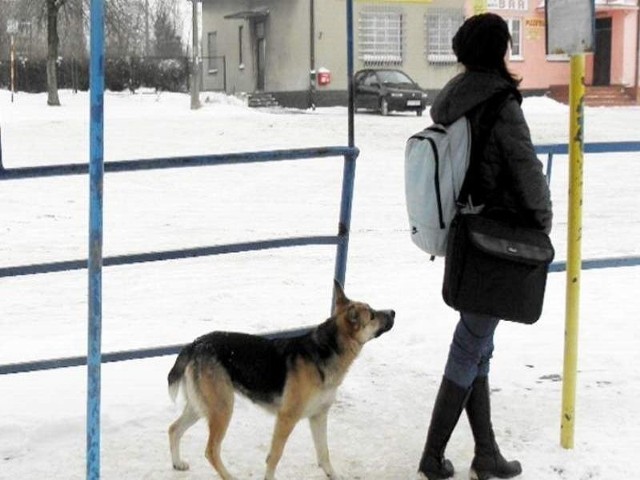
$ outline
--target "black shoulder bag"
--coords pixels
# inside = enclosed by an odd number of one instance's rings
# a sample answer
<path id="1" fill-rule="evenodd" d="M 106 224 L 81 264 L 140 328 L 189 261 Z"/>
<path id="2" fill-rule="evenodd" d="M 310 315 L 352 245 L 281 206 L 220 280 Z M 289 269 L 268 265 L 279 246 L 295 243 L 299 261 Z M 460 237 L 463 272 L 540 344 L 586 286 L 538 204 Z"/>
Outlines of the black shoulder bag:
<path id="1" fill-rule="evenodd" d="M 445 260 L 445 271 L 442 291 L 445 302 L 455 310 L 490 315 L 503 319 L 530 324 L 537 322 L 541 314 L 549 265 L 554 257 L 554 250 L 548 235 L 542 231 L 476 214 L 465 214 L 459 210 L 450 227 Z M 481 152 L 482 148 L 474 151 Z"/>

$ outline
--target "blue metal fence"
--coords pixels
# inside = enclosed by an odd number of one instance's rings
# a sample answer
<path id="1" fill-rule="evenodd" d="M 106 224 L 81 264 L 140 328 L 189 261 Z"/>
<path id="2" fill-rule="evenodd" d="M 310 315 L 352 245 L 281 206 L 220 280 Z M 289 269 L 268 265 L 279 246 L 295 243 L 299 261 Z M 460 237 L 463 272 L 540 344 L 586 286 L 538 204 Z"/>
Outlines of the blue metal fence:
<path id="1" fill-rule="evenodd" d="M 100 408 L 101 366 L 103 362 L 172 354 L 178 351 L 180 346 L 163 347 L 132 352 L 119 352 L 103 355 L 101 349 L 102 320 L 101 315 L 102 291 L 102 266 L 252 250 L 288 246 L 335 243 L 337 247 L 334 277 L 344 284 L 355 173 L 355 161 L 358 155 L 354 139 L 353 87 L 353 0 L 346 1 L 348 91 L 350 102 L 348 121 L 348 147 L 327 147 L 319 149 L 289 150 L 247 153 L 221 156 L 187 157 L 104 163 L 104 0 L 91 0 L 90 9 L 90 161 L 88 166 L 83 164 L 13 169 L 5 169 L 2 164 L 0 137 L 0 180 L 89 173 L 90 184 L 89 255 L 88 262 L 81 260 L 4 268 L 0 276 L 14 276 L 83 268 L 87 265 L 89 302 L 88 323 L 88 356 L 40 361 L 0 366 L 0 374 L 22 372 L 87 364 L 86 479 L 96 480 L 100 479 Z M 338 234 L 333 237 L 311 237 L 283 239 L 192 249 L 128 255 L 103 259 L 102 252 L 103 222 L 103 178 L 105 171 L 118 171 L 243 163 L 331 156 L 344 155 L 343 179 Z M 300 334 L 300 330 L 270 334 L 281 336 Z"/>
<path id="2" fill-rule="evenodd" d="M 583 150 L 585 154 L 592 153 L 592 154 L 603 153 L 619 153 L 640 152 L 640 142 L 630 141 L 628 142 L 599 142 L 587 143 L 583 145 Z M 534 147 L 537 155 L 547 155 L 547 164 L 546 173 L 549 183 L 551 179 L 553 161 L 554 155 L 568 155 L 568 144 L 545 144 Z"/>
<path id="3" fill-rule="evenodd" d="M 295 160 L 344 156 L 343 188 L 338 235 L 270 239 L 260 241 L 123 255 L 103 258 L 103 266 L 111 266 L 205 256 L 287 247 L 311 245 L 337 245 L 335 277 L 344 282 L 346 270 L 346 260 L 354 176 L 354 164 L 359 152 L 356 147 L 329 147 L 263 152 L 250 152 L 234 154 L 163 158 L 104 163 L 104 172 L 116 172 L 250 163 L 270 161 Z M 87 174 L 89 167 L 85 164 L 72 164 L 0 170 L 0 180 L 22 179 L 63 175 Z M 87 365 L 87 356 L 77 356 L 65 358 L 38 360 L 29 362 L 0 365 L 0 375 Z M 87 268 L 87 259 L 71 260 L 0 268 L 0 278 L 5 277 L 38 274 Z M 102 355 L 102 363 L 106 363 L 176 354 L 183 345 L 165 346 L 106 353 Z M 582 265 L 583 270 L 606 268 L 640 266 L 640 256 L 584 259 Z M 586 153 L 640 152 L 640 142 L 586 143 L 584 147 Z M 554 155 L 567 155 L 567 144 L 537 145 L 536 152 L 540 155 L 547 155 L 547 175 L 550 180 Z M 566 263 L 559 260 L 550 266 L 550 272 L 561 272 L 566 270 Z M 306 331 L 302 329 L 268 334 L 266 336 L 296 335 Z"/>
<path id="4" fill-rule="evenodd" d="M 107 172 L 114 172 L 236 164 L 286 160 L 303 160 L 315 158 L 344 157 L 340 213 L 337 235 L 279 238 L 247 242 L 171 250 L 138 253 L 101 258 L 101 250 L 96 247 L 102 240 L 96 239 L 93 229 L 90 233 L 90 258 L 35 264 L 0 267 L 0 278 L 49 273 L 89 268 L 90 282 L 96 268 L 130 264 L 207 256 L 268 249 L 314 245 L 336 245 L 334 277 L 344 284 L 345 280 L 356 160 L 360 151 L 355 147 L 322 147 L 317 148 L 241 153 L 237 154 L 166 158 L 120 162 L 106 162 L 103 169 Z M 73 164 L 0 170 L 0 180 L 30 179 L 50 176 L 82 174 L 87 172 L 87 165 Z M 0 365 L 0 375 L 86 365 L 90 357 L 78 356 L 73 357 Z M 174 354 L 178 352 L 181 345 L 109 353 L 102 355 L 102 363 Z M 90 191 L 90 201 L 101 203 L 101 180 Z M 266 336 L 288 336 L 306 331 L 302 329 L 266 334 Z M 95 325 L 90 334 L 98 336 Z M 96 212 L 92 211 L 90 217 L 95 221 Z M 92 151 L 92 158 L 100 153 Z M 94 257 L 99 254 L 101 263 Z M 92 294 L 99 297 L 99 290 Z M 100 204 L 91 208 L 101 208 Z"/>
<path id="5" fill-rule="evenodd" d="M 197 167 L 219 165 L 233 165 L 271 161 L 280 161 L 306 159 L 312 159 L 336 156 L 357 156 L 358 151 L 355 147 L 329 146 L 313 148 L 278 150 L 206 155 L 184 156 L 104 162 L 104 170 L 107 173 L 147 170 L 154 170 Z M 24 179 L 31 178 L 76 175 L 86 175 L 89 171 L 89 165 L 84 163 L 54 165 L 16 168 L 0 168 L 0 180 Z"/>
<path id="6" fill-rule="evenodd" d="M 630 142 L 599 142 L 587 143 L 583 145 L 583 150 L 585 154 L 619 153 L 629 153 L 640 152 L 640 142 L 628 141 Z M 640 256 L 628 256 L 624 257 L 616 257 L 596 259 L 590 259 L 582 260 L 582 269 L 585 270 L 603 268 L 610 268 L 636 266 L 640 265 Z M 547 155 L 546 170 L 547 181 L 551 183 L 554 155 L 568 155 L 568 144 L 545 144 L 534 147 L 537 155 Z M 566 271 L 566 262 L 557 261 L 550 266 L 550 272 L 559 272 Z"/>
<path id="7" fill-rule="evenodd" d="M 356 147 L 336 147 L 315 148 L 200 156 L 178 157 L 112 162 L 103 163 L 105 172 L 117 172 L 159 169 L 253 163 L 271 161 L 316 159 L 330 157 L 344 157 L 344 165 L 341 207 L 338 234 L 334 236 L 318 236 L 274 239 L 251 242 L 132 254 L 107 257 L 103 259 L 103 266 L 109 266 L 197 257 L 275 248 L 312 245 L 338 245 L 335 276 L 343 283 L 345 278 L 348 237 L 355 170 L 355 161 L 360 151 Z M 0 180 L 22 179 L 66 175 L 87 174 L 88 164 L 70 164 L 0 170 Z M 4 267 L 0 267 L 0 277 L 17 276 L 83 269 L 87 267 L 87 259 L 77 259 L 54 262 Z"/>

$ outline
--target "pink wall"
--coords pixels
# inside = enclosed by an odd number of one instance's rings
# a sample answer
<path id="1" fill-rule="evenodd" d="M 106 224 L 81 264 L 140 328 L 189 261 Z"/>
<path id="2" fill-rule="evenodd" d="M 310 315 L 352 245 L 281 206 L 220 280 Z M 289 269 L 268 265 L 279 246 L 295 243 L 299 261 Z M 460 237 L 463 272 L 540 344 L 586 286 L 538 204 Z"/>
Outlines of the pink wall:
<path id="1" fill-rule="evenodd" d="M 500 15 L 505 19 L 516 18 L 521 19 L 522 37 L 522 58 L 510 59 L 509 66 L 512 71 L 522 77 L 521 89 L 546 89 L 552 85 L 567 85 L 570 81 L 570 67 L 568 59 L 560 59 L 550 60 L 546 57 L 544 9 L 538 9 L 539 0 L 528 0 L 527 9 L 490 8 L 489 10 Z M 635 64 L 637 48 L 636 44 L 637 10 L 629 9 L 618 10 L 609 8 L 608 11 L 598 9 L 597 17 L 612 17 L 612 40 L 611 83 L 632 86 L 635 81 Z M 593 54 L 586 54 L 586 83 L 591 85 L 593 76 Z M 507 0 L 495 0 L 488 5 L 521 5 L 523 4 Z"/>
<path id="2" fill-rule="evenodd" d="M 522 16 L 522 51 L 523 61 L 510 61 L 510 68 L 522 77 L 521 89 L 546 89 L 551 85 L 568 84 L 570 80 L 570 71 L 569 62 L 565 60 L 547 61 L 546 54 L 545 19 L 544 12 L 535 10 L 536 1 L 532 1 L 532 8 Z"/>
<path id="3" fill-rule="evenodd" d="M 544 9 L 538 9 L 539 0 L 526 0 L 527 9 L 517 9 L 523 4 L 506 1 L 499 0 L 495 3 L 489 2 L 490 7 L 492 3 L 506 6 L 510 5 L 515 8 L 489 8 L 489 11 L 496 13 L 507 19 L 520 19 L 522 31 L 522 57 L 509 60 L 509 69 L 522 78 L 521 89 L 536 89 L 545 90 L 551 85 L 568 84 L 570 80 L 569 75 L 570 70 L 568 61 L 547 61 L 546 57 L 545 30 L 545 18 Z"/>
<path id="4" fill-rule="evenodd" d="M 611 82 L 614 84 L 631 85 L 635 82 L 635 64 L 636 40 L 635 32 L 637 23 L 637 11 L 627 10 L 614 11 L 609 15 L 613 18 L 612 51 L 612 61 Z"/>

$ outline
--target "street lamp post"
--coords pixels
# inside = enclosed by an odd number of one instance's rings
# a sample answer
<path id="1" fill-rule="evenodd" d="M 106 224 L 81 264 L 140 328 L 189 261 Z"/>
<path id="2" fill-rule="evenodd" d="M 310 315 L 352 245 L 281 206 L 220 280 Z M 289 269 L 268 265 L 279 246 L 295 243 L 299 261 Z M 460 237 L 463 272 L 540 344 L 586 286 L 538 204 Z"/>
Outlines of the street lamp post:
<path id="1" fill-rule="evenodd" d="M 14 99 L 15 87 L 15 34 L 17 34 L 19 30 L 19 22 L 15 20 L 7 20 L 7 32 L 10 36 L 10 70 L 11 102 L 13 103 Z"/>
<path id="2" fill-rule="evenodd" d="M 190 87 L 191 95 L 191 110 L 199 109 L 201 105 L 199 98 L 200 65 L 198 51 L 198 15 L 197 0 L 192 0 L 192 54 L 191 83 Z"/>

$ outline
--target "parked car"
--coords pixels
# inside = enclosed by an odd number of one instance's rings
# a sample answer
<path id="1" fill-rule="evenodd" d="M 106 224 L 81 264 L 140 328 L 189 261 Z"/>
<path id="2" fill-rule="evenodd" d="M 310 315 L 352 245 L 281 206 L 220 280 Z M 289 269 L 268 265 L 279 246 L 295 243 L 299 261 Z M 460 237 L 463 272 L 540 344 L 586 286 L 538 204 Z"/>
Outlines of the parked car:
<path id="1" fill-rule="evenodd" d="M 392 111 L 415 111 L 420 117 L 426 105 L 427 93 L 403 71 L 396 69 L 365 69 L 357 72 L 354 77 L 354 95 L 355 109 L 367 109 L 377 111 L 383 115 L 387 115 Z"/>

